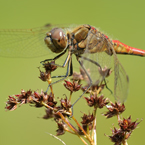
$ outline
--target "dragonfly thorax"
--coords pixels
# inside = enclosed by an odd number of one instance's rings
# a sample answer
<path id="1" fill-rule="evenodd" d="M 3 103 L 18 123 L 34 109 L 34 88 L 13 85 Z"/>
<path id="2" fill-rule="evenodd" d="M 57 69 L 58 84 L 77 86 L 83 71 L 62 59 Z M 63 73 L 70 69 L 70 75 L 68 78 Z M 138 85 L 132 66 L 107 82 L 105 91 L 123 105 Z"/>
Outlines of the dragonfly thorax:
<path id="1" fill-rule="evenodd" d="M 61 28 L 53 28 L 51 31 L 46 34 L 47 35 L 44 40 L 49 49 L 53 52 L 58 53 L 62 52 L 66 47 L 67 49 L 68 41 L 68 40 L 66 36 Z"/>

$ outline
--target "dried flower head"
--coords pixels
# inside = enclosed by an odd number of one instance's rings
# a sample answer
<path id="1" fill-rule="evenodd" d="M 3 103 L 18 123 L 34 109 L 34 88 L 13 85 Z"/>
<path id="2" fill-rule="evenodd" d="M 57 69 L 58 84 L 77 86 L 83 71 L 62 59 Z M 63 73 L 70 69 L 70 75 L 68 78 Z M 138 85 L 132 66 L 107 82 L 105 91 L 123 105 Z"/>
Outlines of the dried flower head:
<path id="1" fill-rule="evenodd" d="M 55 65 L 55 61 L 51 61 L 51 62 L 44 63 L 43 65 L 46 71 L 47 72 L 51 72 L 57 69 L 57 66 Z"/>
<path id="2" fill-rule="evenodd" d="M 96 93 L 100 89 L 99 93 L 104 89 L 105 84 L 98 85 L 97 83 L 94 84 L 88 89 L 88 87 L 89 85 L 88 84 L 85 86 L 84 87 L 81 87 L 81 89 L 83 92 L 87 90 L 87 92 L 86 93 Z M 88 89 L 88 90 L 87 89 Z"/>
<path id="3" fill-rule="evenodd" d="M 53 95 L 50 93 L 49 95 L 45 93 L 44 93 L 42 90 L 40 95 L 38 92 L 34 91 L 33 98 L 34 96 L 35 107 L 41 107 L 44 105 L 41 103 L 46 103 L 48 105 L 52 107 L 54 107 L 57 103 L 54 99 Z"/>
<path id="4" fill-rule="evenodd" d="M 50 78 L 50 73 L 46 72 L 42 72 L 39 68 L 40 73 L 40 77 L 39 78 L 43 81 L 45 82 L 46 81 Z"/>
<path id="5" fill-rule="evenodd" d="M 70 102 L 67 98 L 67 96 L 65 99 L 61 99 L 60 102 L 61 102 L 61 106 L 64 110 L 69 111 L 69 110 L 71 107 L 72 106 Z"/>
<path id="6" fill-rule="evenodd" d="M 110 68 L 107 68 L 105 65 L 105 67 L 101 69 L 100 67 L 98 68 L 99 72 L 101 75 L 101 76 L 105 76 L 106 77 L 110 76 L 112 72 Z"/>
<path id="7" fill-rule="evenodd" d="M 43 119 L 48 119 L 53 118 L 54 114 L 53 116 L 53 110 L 48 108 L 44 111 L 47 113 L 43 116 Z"/>
<path id="8" fill-rule="evenodd" d="M 83 77 L 80 73 L 74 72 L 72 76 L 72 80 L 75 81 L 81 82 L 79 81 L 83 80 Z"/>
<path id="9" fill-rule="evenodd" d="M 82 127 L 87 133 L 87 129 L 91 130 L 93 127 L 93 123 L 92 122 L 95 118 L 93 114 L 91 116 L 90 114 L 88 115 L 84 114 L 82 118 L 82 123 L 81 121 L 82 125 Z M 82 135 L 84 134 L 80 128 L 79 129 L 79 134 Z"/>
<path id="10" fill-rule="evenodd" d="M 80 82 L 80 81 L 84 80 L 88 82 L 89 82 L 89 81 L 88 77 L 82 68 L 80 68 L 80 72 L 79 73 L 75 72 L 74 72 L 72 76 L 72 80 Z M 89 72 L 91 71 L 87 70 L 89 74 L 91 73 Z"/>
<path id="11" fill-rule="evenodd" d="M 84 125 L 87 125 L 92 122 L 95 118 L 92 113 L 92 116 L 90 113 L 89 115 L 85 114 L 84 114 L 82 118 L 82 122 L 80 122 Z"/>
<path id="12" fill-rule="evenodd" d="M 78 84 L 78 80 L 76 83 L 74 80 L 72 84 L 71 82 L 65 80 L 65 83 L 63 84 L 66 88 L 67 89 L 72 92 L 74 92 L 78 91 L 81 87 L 82 86 Z"/>
<path id="13" fill-rule="evenodd" d="M 104 116 L 107 116 L 105 117 L 110 118 L 116 115 L 118 115 L 125 111 L 125 107 L 124 104 L 122 104 L 115 102 L 115 104 L 111 103 L 111 106 L 106 105 L 106 106 L 109 111 L 104 114 Z"/>
<path id="14" fill-rule="evenodd" d="M 83 79 L 84 80 L 88 82 L 89 82 L 88 76 L 87 75 L 85 71 L 81 68 L 80 69 L 80 74 L 82 75 Z M 87 70 L 88 74 L 90 74 L 90 70 L 88 68 Z"/>
<path id="15" fill-rule="evenodd" d="M 57 121 L 58 129 L 56 130 L 57 134 L 56 133 L 57 137 L 59 135 L 63 135 L 65 132 L 65 126 L 66 126 L 63 122 L 59 123 L 61 122 L 58 123 Z"/>
<path id="16" fill-rule="evenodd" d="M 17 107 L 18 102 L 17 101 L 14 97 L 9 96 L 7 103 L 6 101 L 6 105 L 5 109 L 8 110 L 12 111 L 16 109 Z"/>
<path id="17" fill-rule="evenodd" d="M 130 137 L 131 133 L 127 133 L 121 130 L 122 129 L 116 129 L 114 126 L 114 130 L 112 129 L 111 128 L 112 132 L 112 136 L 108 136 L 111 140 L 111 141 L 115 143 L 114 145 L 121 145 L 123 143 Z"/>
<path id="18" fill-rule="evenodd" d="M 21 90 L 21 94 L 14 95 L 18 98 L 17 100 L 22 106 L 22 104 L 31 103 L 32 102 L 32 98 L 31 94 L 32 96 L 32 91 L 30 90 L 27 91 Z"/>
<path id="19" fill-rule="evenodd" d="M 107 98 L 103 98 L 105 97 L 102 95 L 98 97 L 97 98 L 97 94 L 93 94 L 95 95 L 90 95 L 90 98 L 85 97 L 85 98 L 87 102 L 90 107 L 94 106 L 96 108 L 102 108 L 108 104 L 109 102 Z"/>
<path id="20" fill-rule="evenodd" d="M 131 116 L 127 119 L 123 118 L 123 120 L 119 120 L 119 125 L 122 130 L 125 131 L 129 132 L 134 130 L 141 121 L 139 122 L 137 122 L 137 120 L 133 122 L 131 120 Z"/>

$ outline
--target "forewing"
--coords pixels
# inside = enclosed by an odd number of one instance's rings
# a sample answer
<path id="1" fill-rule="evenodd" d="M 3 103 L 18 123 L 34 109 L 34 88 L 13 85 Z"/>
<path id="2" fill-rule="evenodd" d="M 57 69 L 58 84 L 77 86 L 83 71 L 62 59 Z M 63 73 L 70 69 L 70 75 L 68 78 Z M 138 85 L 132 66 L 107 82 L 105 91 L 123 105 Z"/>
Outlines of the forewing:
<path id="1" fill-rule="evenodd" d="M 4 29 L 0 30 L 0 56 L 5 57 L 10 57 L 25 58 L 30 57 L 30 58 L 34 57 L 47 56 L 51 53 L 52 54 L 49 49 L 45 44 L 44 39 L 46 37 L 46 33 L 50 31 L 53 27 L 57 27 L 49 24 L 47 26 L 31 29 Z"/>

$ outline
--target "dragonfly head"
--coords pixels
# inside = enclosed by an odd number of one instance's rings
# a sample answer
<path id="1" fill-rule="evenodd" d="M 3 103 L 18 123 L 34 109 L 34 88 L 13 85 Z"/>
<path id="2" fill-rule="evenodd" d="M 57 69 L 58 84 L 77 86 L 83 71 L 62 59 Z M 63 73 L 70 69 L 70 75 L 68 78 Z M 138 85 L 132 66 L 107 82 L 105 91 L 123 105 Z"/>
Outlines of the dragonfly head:
<path id="1" fill-rule="evenodd" d="M 68 40 L 66 36 L 61 28 L 54 28 L 49 32 L 45 34 L 47 35 L 44 40 L 49 49 L 53 52 L 58 53 L 62 52 L 67 46 L 68 44 Z"/>

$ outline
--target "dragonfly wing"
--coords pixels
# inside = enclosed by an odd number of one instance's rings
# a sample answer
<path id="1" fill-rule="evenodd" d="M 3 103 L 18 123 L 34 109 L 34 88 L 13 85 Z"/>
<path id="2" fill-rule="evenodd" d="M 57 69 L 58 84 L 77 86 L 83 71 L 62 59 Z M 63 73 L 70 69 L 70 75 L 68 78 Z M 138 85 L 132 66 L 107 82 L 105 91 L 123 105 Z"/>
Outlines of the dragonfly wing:
<path id="1" fill-rule="evenodd" d="M 129 80 L 128 76 L 125 71 L 123 67 L 119 61 L 117 56 L 113 48 L 114 47 L 111 47 L 114 57 L 114 96 L 116 101 L 122 103 L 124 103 L 127 98 L 129 85 Z"/>
<path id="2" fill-rule="evenodd" d="M 0 30 L 0 56 L 4 57 L 25 58 L 39 57 L 49 55 L 50 53 L 52 54 L 49 49 L 46 45 L 44 41 L 45 36 L 46 38 L 46 33 L 50 31 L 53 27 L 54 29 L 54 25 L 51 25 L 49 24 L 45 26 L 32 29 L 4 29 Z"/>
<path id="3" fill-rule="evenodd" d="M 126 100 L 128 92 L 128 84 L 129 80 L 127 75 L 123 67 L 119 61 L 115 52 L 112 44 L 110 40 L 102 34 L 97 31 L 94 34 L 91 30 L 88 35 L 88 39 L 89 37 L 86 47 L 86 49 L 83 55 L 82 56 L 82 60 L 85 67 L 90 73 L 91 78 L 93 81 L 93 83 L 99 83 L 105 79 L 105 78 L 108 74 L 106 70 L 111 69 L 112 69 L 111 64 L 112 66 L 111 60 L 113 56 L 114 58 L 114 96 L 116 101 L 119 102 L 123 103 Z M 83 57 L 85 57 L 94 61 L 95 63 L 96 61 L 98 65 L 96 65 L 89 61 L 85 60 L 83 60 Z M 90 50 L 92 50 L 91 54 L 90 51 Z M 101 70 L 100 68 L 101 65 Z"/>
<path id="4" fill-rule="evenodd" d="M 90 49 L 92 50 L 96 50 L 96 46 L 97 47 L 99 46 L 97 45 L 102 45 L 98 43 L 104 43 L 102 37 L 100 37 L 96 31 L 96 33 L 92 33 L 91 30 L 88 34 L 88 39 L 85 52 L 84 53 L 81 58 L 84 66 L 88 71 L 90 74 L 91 78 L 93 82 L 93 84 L 98 84 L 102 81 L 103 81 L 105 77 L 106 77 L 108 73 L 107 70 L 110 69 L 111 63 L 111 55 L 109 55 L 105 52 L 102 50 L 104 49 L 103 47 L 101 48 L 102 47 L 97 48 L 98 50 L 98 51 L 90 53 Z M 91 60 L 95 62 L 97 63 L 95 64 L 90 61 L 88 61 Z M 83 59 L 85 58 L 88 58 L 90 60 Z M 98 41 L 99 39 L 101 40 L 102 38 L 102 41 Z M 108 51 L 110 51 L 109 48 Z"/>

